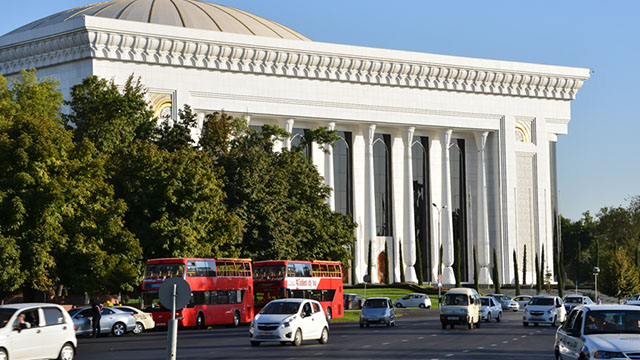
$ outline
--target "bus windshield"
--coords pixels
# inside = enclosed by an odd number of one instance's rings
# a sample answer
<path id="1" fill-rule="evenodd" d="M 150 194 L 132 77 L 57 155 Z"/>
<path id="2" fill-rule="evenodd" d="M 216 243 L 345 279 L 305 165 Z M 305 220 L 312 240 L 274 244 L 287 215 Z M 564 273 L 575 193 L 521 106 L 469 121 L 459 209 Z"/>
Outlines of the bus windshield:
<path id="1" fill-rule="evenodd" d="M 284 279 L 285 271 L 285 265 L 267 265 L 265 266 L 255 266 L 253 270 L 253 276 L 254 280 L 280 280 Z"/>
<path id="2" fill-rule="evenodd" d="M 158 295 L 158 292 L 154 291 L 144 292 L 142 294 L 142 304 L 141 304 L 143 311 L 148 312 L 165 311 L 169 311 L 169 309 L 165 308 L 160 302 Z"/>
<path id="3" fill-rule="evenodd" d="M 184 277 L 184 273 L 185 265 L 177 263 L 164 263 L 160 264 L 152 264 L 146 265 L 144 273 L 144 280 L 163 280 L 167 278 L 174 277 Z"/>

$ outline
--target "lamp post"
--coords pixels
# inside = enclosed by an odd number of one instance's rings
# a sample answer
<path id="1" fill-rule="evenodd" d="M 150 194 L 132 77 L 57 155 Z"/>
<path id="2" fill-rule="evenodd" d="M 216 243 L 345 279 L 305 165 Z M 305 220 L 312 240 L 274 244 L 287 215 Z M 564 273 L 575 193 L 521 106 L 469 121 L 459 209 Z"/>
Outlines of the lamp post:
<path id="1" fill-rule="evenodd" d="M 593 273 L 595 280 L 595 299 L 597 303 L 599 303 L 598 298 L 598 287 L 597 278 L 600 271 L 599 267 L 594 267 L 593 269 Z"/>

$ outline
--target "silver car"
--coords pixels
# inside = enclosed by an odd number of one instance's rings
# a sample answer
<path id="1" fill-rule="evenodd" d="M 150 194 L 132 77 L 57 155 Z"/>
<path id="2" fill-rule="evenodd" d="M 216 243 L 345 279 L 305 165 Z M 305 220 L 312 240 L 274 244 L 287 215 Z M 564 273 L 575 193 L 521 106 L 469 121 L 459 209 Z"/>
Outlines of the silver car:
<path id="1" fill-rule="evenodd" d="M 505 295 L 501 294 L 492 294 L 487 296 L 491 296 L 501 305 L 503 310 L 505 310 L 518 311 L 520 307 L 518 303 L 514 301 Z"/>
<path id="2" fill-rule="evenodd" d="M 489 296 L 484 297 L 480 297 L 481 303 L 481 309 L 480 311 L 481 319 L 489 322 L 494 319 L 498 322 L 500 322 L 502 318 L 502 308 L 500 304 L 498 304 L 494 298 Z"/>
<path id="3" fill-rule="evenodd" d="M 394 308 L 390 299 L 386 297 L 377 297 L 373 298 L 369 298 L 364 302 L 359 321 L 360 327 L 369 326 L 372 324 L 382 324 L 388 326 L 395 326 L 396 321 Z"/>
<path id="4" fill-rule="evenodd" d="M 103 307 L 100 322 L 100 334 L 111 334 L 118 337 L 126 334 L 126 333 L 134 330 L 136 326 L 136 320 L 133 314 L 129 313 L 110 307 Z M 82 307 L 84 308 L 73 309 L 69 312 L 75 327 L 77 336 L 92 334 L 92 309 L 89 307 Z"/>

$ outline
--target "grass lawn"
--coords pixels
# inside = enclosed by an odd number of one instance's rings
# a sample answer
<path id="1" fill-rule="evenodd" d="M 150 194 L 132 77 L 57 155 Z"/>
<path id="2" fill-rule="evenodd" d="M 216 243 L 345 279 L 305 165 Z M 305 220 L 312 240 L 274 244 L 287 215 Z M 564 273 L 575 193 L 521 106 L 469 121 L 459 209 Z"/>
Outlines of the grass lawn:
<path id="1" fill-rule="evenodd" d="M 398 288 L 375 288 L 366 290 L 366 297 L 365 296 L 363 288 L 351 288 L 347 289 L 344 289 L 344 293 L 354 293 L 366 298 L 374 297 L 387 297 L 394 301 L 399 298 L 407 294 L 412 293 L 410 290 Z M 437 295 L 429 295 L 432 305 L 432 309 L 438 309 L 438 300 Z"/>

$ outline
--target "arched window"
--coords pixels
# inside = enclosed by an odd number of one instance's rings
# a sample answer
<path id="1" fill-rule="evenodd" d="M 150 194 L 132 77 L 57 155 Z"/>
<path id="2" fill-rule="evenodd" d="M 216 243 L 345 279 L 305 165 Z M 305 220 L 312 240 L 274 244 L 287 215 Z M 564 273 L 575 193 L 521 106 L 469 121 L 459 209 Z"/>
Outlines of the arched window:
<path id="1" fill-rule="evenodd" d="M 336 211 L 346 215 L 352 215 L 353 211 L 352 201 L 353 197 L 352 176 L 352 166 L 353 162 L 352 151 L 352 132 L 338 131 L 337 134 L 339 138 L 334 144 L 333 151 L 334 181 L 334 189 L 335 207 Z"/>
<path id="2" fill-rule="evenodd" d="M 376 134 L 374 138 L 373 147 L 374 169 L 374 183 L 376 222 L 376 228 L 377 236 L 391 236 L 392 232 L 391 179 L 391 158 L 390 135 L 384 134 Z"/>
<path id="3" fill-rule="evenodd" d="M 416 250 L 420 252 L 420 263 L 415 266 L 417 272 L 421 272 L 423 281 L 432 281 L 431 276 L 431 251 L 430 210 L 429 204 L 431 204 L 430 195 L 428 137 L 417 137 L 412 144 L 412 161 L 413 183 L 414 206 Z"/>
<path id="4" fill-rule="evenodd" d="M 457 262 L 459 261 L 460 271 L 460 281 L 469 281 L 469 252 L 467 238 L 467 209 L 466 172 L 465 139 L 453 139 L 449 149 L 450 155 L 451 187 L 451 208 L 453 224 L 454 256 L 454 269 L 458 266 Z"/>
<path id="5" fill-rule="evenodd" d="M 308 129 L 297 128 L 293 128 L 291 136 L 291 147 L 297 147 L 299 146 L 301 141 L 304 137 L 304 135 L 307 130 Z M 306 158 L 310 161 L 312 157 L 312 153 L 311 149 L 312 144 L 308 143 L 304 149 L 302 149 Z"/>

